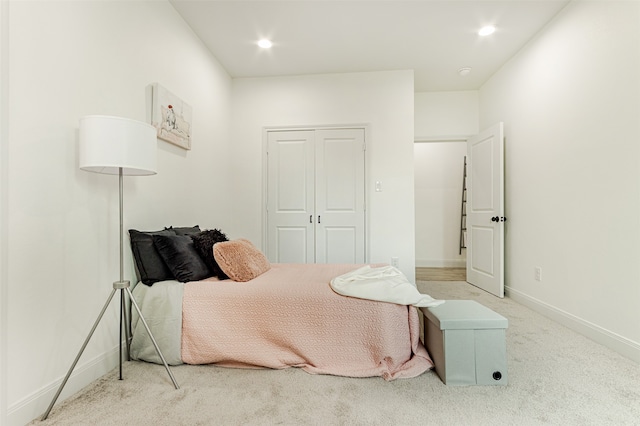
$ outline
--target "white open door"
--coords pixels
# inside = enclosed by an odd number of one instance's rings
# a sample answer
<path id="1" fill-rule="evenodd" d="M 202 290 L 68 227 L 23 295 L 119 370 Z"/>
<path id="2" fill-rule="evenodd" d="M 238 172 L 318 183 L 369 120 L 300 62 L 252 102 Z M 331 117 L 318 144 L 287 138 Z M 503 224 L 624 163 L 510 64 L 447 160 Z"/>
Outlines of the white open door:
<path id="1" fill-rule="evenodd" d="M 504 223 L 505 219 L 504 214 L 504 145 L 503 124 L 499 123 L 467 140 L 467 154 L 468 158 L 467 183 L 467 282 L 499 297 L 504 297 Z"/>

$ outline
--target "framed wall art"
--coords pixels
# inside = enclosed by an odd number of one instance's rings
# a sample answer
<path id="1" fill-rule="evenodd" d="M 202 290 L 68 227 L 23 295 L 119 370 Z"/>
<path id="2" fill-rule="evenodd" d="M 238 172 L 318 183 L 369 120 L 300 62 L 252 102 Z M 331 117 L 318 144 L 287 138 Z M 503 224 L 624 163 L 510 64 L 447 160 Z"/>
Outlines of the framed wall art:
<path id="1" fill-rule="evenodd" d="M 176 145 L 187 150 L 191 150 L 192 118 L 192 107 L 158 83 L 151 83 L 151 123 L 157 130 L 157 136 L 161 139 Z"/>

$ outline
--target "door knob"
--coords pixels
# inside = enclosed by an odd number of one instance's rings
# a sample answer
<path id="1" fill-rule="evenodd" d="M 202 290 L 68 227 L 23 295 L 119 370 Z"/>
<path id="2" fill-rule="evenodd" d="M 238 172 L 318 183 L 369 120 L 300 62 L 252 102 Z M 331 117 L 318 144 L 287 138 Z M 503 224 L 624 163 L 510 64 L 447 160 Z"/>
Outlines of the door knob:
<path id="1" fill-rule="evenodd" d="M 491 217 L 491 221 L 494 222 L 499 222 L 500 218 L 497 216 L 493 217 Z"/>

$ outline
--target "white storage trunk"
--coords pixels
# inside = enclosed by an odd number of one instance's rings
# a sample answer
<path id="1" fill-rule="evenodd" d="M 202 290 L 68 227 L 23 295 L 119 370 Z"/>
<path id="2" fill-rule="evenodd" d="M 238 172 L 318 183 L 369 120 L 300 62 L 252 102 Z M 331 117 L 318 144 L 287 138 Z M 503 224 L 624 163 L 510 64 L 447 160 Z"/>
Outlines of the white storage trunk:
<path id="1" fill-rule="evenodd" d="M 508 381 L 506 351 L 505 331 L 508 326 L 508 320 L 490 309 L 474 301 L 468 300 L 448 300 L 444 304 L 431 308 L 420 308 L 424 315 L 425 345 L 435 364 L 436 372 L 444 383 L 448 385 L 506 385 Z"/>

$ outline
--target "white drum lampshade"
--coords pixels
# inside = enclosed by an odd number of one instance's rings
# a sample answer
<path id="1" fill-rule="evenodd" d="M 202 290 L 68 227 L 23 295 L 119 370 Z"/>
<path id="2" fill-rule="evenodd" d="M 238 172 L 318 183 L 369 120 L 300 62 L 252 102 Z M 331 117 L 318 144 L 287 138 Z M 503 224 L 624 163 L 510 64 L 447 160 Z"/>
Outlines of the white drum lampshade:
<path id="1" fill-rule="evenodd" d="M 82 170 L 99 173 L 118 175 L 121 167 L 124 175 L 130 175 L 139 176 L 156 174 L 157 152 L 157 133 L 154 127 L 146 123 L 126 118 L 98 115 L 92 115 L 80 118 L 79 141 L 79 166 Z"/>

